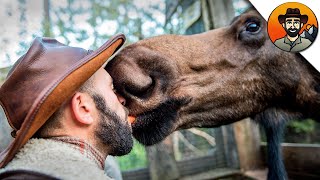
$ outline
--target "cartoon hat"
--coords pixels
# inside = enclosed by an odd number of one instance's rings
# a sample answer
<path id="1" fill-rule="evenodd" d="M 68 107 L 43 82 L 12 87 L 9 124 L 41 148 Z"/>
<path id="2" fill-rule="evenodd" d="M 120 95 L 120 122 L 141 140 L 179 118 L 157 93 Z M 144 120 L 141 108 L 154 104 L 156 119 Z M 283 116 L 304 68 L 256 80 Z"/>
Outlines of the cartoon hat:
<path id="1" fill-rule="evenodd" d="M 288 8 L 285 15 L 280 15 L 278 16 L 278 20 L 280 24 L 284 23 L 286 18 L 292 17 L 296 17 L 301 19 L 299 20 L 304 24 L 306 24 L 308 20 L 308 16 L 306 15 L 302 15 L 300 14 L 300 10 L 297 8 Z"/>
<path id="2" fill-rule="evenodd" d="M 13 141 L 0 155 L 0 168 L 5 166 L 9 162 L 10 162 L 20 148 L 26 144 L 27 142 L 36 132 L 63 103 L 66 99 L 70 97 L 111 57 L 125 42 L 125 37 L 122 33 L 113 37 L 95 51 L 90 51 L 80 48 L 67 46 L 51 38 L 36 38 L 33 42 L 27 53 L 18 60 L 9 73 L 4 83 L 0 88 L 0 104 L 3 108 L 6 114 L 10 126 L 14 129 L 13 133 L 15 137 Z"/>

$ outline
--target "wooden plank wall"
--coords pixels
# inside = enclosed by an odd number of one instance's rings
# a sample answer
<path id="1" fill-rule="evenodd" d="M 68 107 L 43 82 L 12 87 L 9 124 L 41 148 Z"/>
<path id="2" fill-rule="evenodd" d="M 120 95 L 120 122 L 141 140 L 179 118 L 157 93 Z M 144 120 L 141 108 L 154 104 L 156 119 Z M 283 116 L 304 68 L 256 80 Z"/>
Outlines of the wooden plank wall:
<path id="1" fill-rule="evenodd" d="M 287 143 L 282 143 L 282 149 L 285 166 L 288 173 L 289 178 L 296 179 L 320 179 L 320 173 L 319 169 L 320 165 L 320 145 L 318 144 L 309 144 Z M 265 142 L 263 145 L 262 143 L 262 149 L 264 153 L 265 158 L 267 149 Z"/>

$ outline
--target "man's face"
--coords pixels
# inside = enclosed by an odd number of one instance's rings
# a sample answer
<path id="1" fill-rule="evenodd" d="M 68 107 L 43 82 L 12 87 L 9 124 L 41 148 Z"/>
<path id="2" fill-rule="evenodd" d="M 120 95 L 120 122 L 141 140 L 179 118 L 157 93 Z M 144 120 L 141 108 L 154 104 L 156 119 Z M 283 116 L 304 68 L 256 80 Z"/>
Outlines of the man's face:
<path id="1" fill-rule="evenodd" d="M 290 37 L 296 37 L 298 35 L 301 28 L 300 18 L 292 17 L 290 18 L 286 18 L 284 25 L 284 27 L 287 33 Z"/>
<path id="2" fill-rule="evenodd" d="M 124 107 L 119 101 L 117 96 L 114 91 L 112 79 L 108 73 L 104 69 L 100 69 L 96 74 L 93 86 L 95 94 L 91 94 L 96 106 L 98 113 L 99 122 L 96 129 L 95 134 L 103 144 L 106 144 L 109 148 L 109 154 L 118 156 L 126 154 L 130 152 L 133 145 L 132 130 L 129 124 L 127 119 L 128 115 L 128 111 Z"/>

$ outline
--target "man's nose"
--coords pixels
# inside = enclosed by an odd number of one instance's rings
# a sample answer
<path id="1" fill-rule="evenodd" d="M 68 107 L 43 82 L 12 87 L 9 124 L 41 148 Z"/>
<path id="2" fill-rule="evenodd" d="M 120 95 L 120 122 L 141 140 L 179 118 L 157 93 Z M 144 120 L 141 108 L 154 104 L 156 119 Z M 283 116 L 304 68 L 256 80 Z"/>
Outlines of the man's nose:
<path id="1" fill-rule="evenodd" d="M 116 95 L 118 99 L 119 102 L 124 106 L 125 106 L 126 102 L 125 98 L 117 93 L 116 94 Z"/>

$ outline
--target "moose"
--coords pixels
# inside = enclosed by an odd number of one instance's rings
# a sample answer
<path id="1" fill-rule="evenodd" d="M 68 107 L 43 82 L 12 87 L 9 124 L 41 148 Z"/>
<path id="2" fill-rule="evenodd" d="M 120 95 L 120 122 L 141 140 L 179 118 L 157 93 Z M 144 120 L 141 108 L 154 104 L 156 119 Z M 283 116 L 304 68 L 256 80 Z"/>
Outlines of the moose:
<path id="1" fill-rule="evenodd" d="M 234 18 L 229 26 L 193 35 L 162 35 L 142 40 L 125 47 L 106 68 L 113 78 L 116 91 L 126 98 L 126 106 L 129 110 L 131 115 L 136 117 L 136 121 L 132 125 L 134 137 L 140 142 L 146 145 L 152 145 L 159 142 L 176 130 L 194 127 L 216 127 L 232 123 L 247 117 L 250 117 L 264 128 L 267 136 L 268 150 L 268 179 L 287 179 L 286 171 L 282 161 L 280 143 L 284 126 L 287 121 L 294 119 L 312 118 L 319 122 L 320 112 L 320 73 L 298 53 L 285 52 L 277 48 L 270 40 L 266 31 L 267 23 L 256 10 L 250 10 Z"/>

